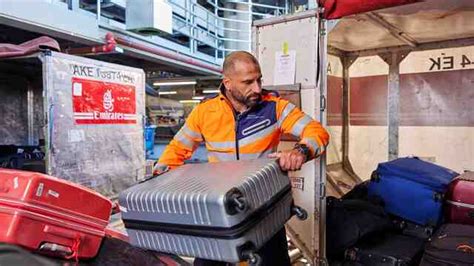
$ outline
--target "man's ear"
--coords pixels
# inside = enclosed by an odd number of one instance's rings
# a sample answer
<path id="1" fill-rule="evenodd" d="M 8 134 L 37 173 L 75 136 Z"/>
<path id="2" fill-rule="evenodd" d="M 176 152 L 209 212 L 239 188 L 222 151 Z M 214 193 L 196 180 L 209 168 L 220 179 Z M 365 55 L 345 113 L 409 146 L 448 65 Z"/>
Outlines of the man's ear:
<path id="1" fill-rule="evenodd" d="M 231 81 L 228 77 L 224 77 L 222 81 L 222 82 L 227 90 L 230 88 L 231 88 Z"/>

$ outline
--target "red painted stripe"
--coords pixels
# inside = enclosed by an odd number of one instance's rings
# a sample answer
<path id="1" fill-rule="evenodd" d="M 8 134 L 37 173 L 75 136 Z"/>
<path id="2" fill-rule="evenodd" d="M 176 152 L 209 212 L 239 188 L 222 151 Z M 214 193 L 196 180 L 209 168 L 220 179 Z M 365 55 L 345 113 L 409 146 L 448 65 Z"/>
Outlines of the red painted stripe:
<path id="1" fill-rule="evenodd" d="M 400 86 L 401 126 L 474 126 L 474 70 L 459 70 L 457 71 L 436 72 L 416 74 L 409 74 L 401 75 L 400 80 Z"/>
<path id="2" fill-rule="evenodd" d="M 458 71 L 406 74 L 400 75 L 400 126 L 474 126 L 474 70 L 458 70 Z M 387 76 L 351 77 L 350 84 L 350 125 L 379 126 L 387 126 Z M 330 76 L 328 80 L 328 125 L 342 125 L 342 78 Z"/>
<path id="3" fill-rule="evenodd" d="M 342 77 L 328 76 L 328 121 L 328 125 L 333 126 L 342 126 L 342 98 L 343 94 L 342 85 L 343 81 Z"/>
<path id="4" fill-rule="evenodd" d="M 359 77 L 350 79 L 350 125 L 386 125 L 387 123 L 386 115 L 387 105 L 387 76 L 372 76 L 368 77 Z"/>

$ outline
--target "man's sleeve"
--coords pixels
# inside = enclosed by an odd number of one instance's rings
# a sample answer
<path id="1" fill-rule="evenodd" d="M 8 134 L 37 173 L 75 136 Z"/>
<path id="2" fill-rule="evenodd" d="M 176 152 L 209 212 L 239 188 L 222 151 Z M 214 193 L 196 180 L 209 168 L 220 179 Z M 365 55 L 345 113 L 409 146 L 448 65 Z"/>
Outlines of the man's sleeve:
<path id="1" fill-rule="evenodd" d="M 329 142 L 329 133 L 324 129 L 320 123 L 301 111 L 301 110 L 291 103 L 283 99 L 279 99 L 277 103 L 277 112 L 278 124 L 283 133 L 291 134 L 299 139 L 299 143 L 307 145 L 311 152 L 311 159 L 318 156 L 324 152 Z"/>
<path id="2" fill-rule="evenodd" d="M 199 125 L 198 108 L 197 106 L 190 114 L 182 128 L 178 131 L 159 159 L 158 163 L 154 166 L 156 171 L 161 172 L 168 168 L 168 167 L 172 169 L 179 166 L 183 165 L 185 160 L 190 159 L 195 149 L 198 147 L 199 143 L 203 141 Z"/>

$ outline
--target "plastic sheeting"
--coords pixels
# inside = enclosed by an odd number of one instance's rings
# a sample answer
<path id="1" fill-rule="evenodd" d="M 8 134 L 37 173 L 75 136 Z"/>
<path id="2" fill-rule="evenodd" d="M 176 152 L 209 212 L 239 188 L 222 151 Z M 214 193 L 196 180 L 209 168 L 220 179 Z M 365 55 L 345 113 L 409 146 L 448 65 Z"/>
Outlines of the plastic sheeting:
<path id="1" fill-rule="evenodd" d="M 447 44 L 434 44 L 437 42 L 450 41 L 450 45 L 463 46 L 472 45 L 474 33 L 474 1 L 468 0 L 445 1 L 441 0 L 425 0 L 427 1 L 381 10 L 376 13 L 375 17 L 363 15 L 348 17 L 339 20 L 328 36 L 328 45 L 346 52 L 367 51 L 357 55 L 375 55 L 371 49 L 390 48 L 409 50 L 420 50 L 441 48 Z M 417 44 L 416 48 L 412 46 L 408 43 Z M 388 23 L 382 26 L 381 21 Z M 421 45 L 431 43 L 425 47 Z M 386 26 L 392 29 L 387 30 Z"/>
<path id="2" fill-rule="evenodd" d="M 22 56 L 32 54 L 41 50 L 42 49 L 49 49 L 57 51 L 60 51 L 60 47 L 57 41 L 49 37 L 45 36 L 42 36 L 31 40 L 17 45 L 13 44 L 5 43 L 0 43 L 0 58 L 5 58 L 9 57 Z"/>
<path id="3" fill-rule="evenodd" d="M 325 8 L 324 17 L 327 19 L 335 19 L 355 14 L 362 13 L 385 8 L 419 2 L 419 0 L 319 0 L 320 6 L 323 6 Z"/>
<path id="4" fill-rule="evenodd" d="M 113 196 L 143 178 L 145 173 L 144 129 L 145 101 L 145 76 L 142 70 L 59 53 L 52 52 L 42 55 L 45 97 L 45 106 L 48 125 L 46 132 L 47 168 L 49 174 L 81 184 L 96 190 L 107 196 Z"/>

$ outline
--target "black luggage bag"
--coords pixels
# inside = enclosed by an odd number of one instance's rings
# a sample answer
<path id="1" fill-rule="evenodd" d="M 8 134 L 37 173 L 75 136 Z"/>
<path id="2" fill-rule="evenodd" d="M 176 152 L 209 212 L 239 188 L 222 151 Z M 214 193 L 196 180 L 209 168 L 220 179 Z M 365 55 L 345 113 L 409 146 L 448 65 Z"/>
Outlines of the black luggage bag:
<path id="1" fill-rule="evenodd" d="M 332 197 L 328 197 L 327 202 L 327 254 L 329 260 L 338 260 L 344 258 L 344 251 L 354 245 L 359 241 L 374 234 L 378 234 L 385 231 L 392 229 L 392 224 L 390 219 L 384 211 L 382 207 L 367 201 L 355 199 L 339 199 Z"/>
<path id="2" fill-rule="evenodd" d="M 351 265 L 350 262 L 354 265 L 377 266 L 414 266 L 419 264 L 424 248 L 425 240 L 414 237 L 390 233 L 386 233 L 360 242 L 353 247 L 348 249 L 345 254 L 347 265 Z"/>
<path id="3" fill-rule="evenodd" d="M 440 227 L 427 245 L 420 266 L 439 266 L 470 265 L 470 266 L 474 265 L 474 226 L 470 225 L 452 224 L 445 224 Z"/>

